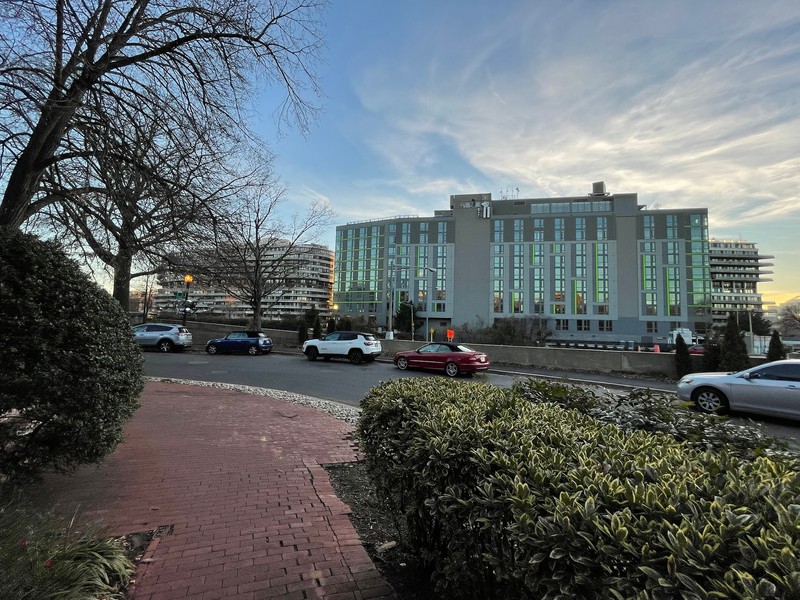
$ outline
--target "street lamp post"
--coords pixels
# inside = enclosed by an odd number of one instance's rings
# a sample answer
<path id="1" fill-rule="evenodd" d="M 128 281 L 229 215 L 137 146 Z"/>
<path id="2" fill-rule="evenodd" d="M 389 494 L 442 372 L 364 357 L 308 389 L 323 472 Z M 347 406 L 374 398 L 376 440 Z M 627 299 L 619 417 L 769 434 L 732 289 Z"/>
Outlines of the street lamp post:
<path id="1" fill-rule="evenodd" d="M 393 279 L 394 275 L 394 262 L 390 260 L 389 267 L 389 281 L 388 283 L 390 299 L 390 304 L 388 320 L 388 331 L 386 335 L 386 339 L 393 339 L 393 324 L 394 302 L 394 283 Z"/>
<path id="2" fill-rule="evenodd" d="M 184 275 L 184 281 L 186 285 L 186 290 L 184 300 L 183 316 L 182 323 L 184 327 L 186 324 L 187 313 L 189 307 L 188 302 L 189 292 L 190 286 L 193 281 L 193 276 L 188 273 Z"/>
<path id="3" fill-rule="evenodd" d="M 429 284 L 427 292 L 426 313 L 426 341 L 432 341 L 432 334 L 430 333 L 429 322 L 429 316 L 432 309 L 433 292 L 433 288 L 437 271 L 435 268 L 427 267 Z"/>

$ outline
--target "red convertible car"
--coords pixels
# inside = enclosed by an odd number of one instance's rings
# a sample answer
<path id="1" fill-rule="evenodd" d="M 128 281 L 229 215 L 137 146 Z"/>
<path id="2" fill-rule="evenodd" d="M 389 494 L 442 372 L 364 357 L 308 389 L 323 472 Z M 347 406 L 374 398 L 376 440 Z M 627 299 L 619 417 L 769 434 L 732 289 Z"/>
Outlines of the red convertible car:
<path id="1" fill-rule="evenodd" d="M 472 374 L 478 371 L 486 371 L 490 364 L 488 356 L 484 353 L 475 351 L 468 347 L 460 344 L 439 342 L 427 343 L 416 350 L 399 352 L 394 355 L 393 362 L 400 369 L 414 368 L 443 371 L 450 377 L 456 377 L 459 373 Z"/>

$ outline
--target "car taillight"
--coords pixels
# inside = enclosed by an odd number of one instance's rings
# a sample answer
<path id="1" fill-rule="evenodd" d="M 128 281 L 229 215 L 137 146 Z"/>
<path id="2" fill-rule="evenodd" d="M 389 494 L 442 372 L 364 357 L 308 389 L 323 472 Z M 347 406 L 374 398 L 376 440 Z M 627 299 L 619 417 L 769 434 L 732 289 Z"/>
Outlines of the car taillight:
<path id="1" fill-rule="evenodd" d="M 375 345 L 376 342 L 370 341 L 366 341 L 363 343 L 367 346 L 370 346 Z"/>

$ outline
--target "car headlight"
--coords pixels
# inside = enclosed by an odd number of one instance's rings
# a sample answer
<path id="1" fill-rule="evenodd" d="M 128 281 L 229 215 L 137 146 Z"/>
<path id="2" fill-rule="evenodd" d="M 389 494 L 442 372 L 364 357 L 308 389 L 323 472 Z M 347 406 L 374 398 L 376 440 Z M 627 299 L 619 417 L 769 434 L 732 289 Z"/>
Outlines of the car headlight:
<path id="1" fill-rule="evenodd" d="M 693 382 L 693 378 L 689 377 L 683 377 L 679 382 L 679 384 L 690 384 Z"/>

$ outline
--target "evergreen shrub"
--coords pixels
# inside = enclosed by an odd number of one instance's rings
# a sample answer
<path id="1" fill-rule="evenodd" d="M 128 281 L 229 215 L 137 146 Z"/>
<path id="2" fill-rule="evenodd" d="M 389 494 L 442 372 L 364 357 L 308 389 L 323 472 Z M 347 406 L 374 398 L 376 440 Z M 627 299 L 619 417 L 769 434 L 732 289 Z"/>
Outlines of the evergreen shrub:
<path id="1" fill-rule="evenodd" d="M 36 478 L 45 467 L 67 472 L 81 464 L 99 462 L 121 442 L 124 425 L 138 407 L 137 399 L 143 387 L 141 352 L 133 337 L 127 315 L 113 298 L 89 279 L 56 245 L 16 231 L 0 227 L 0 329 L 3 333 L 0 348 L 0 478 L 22 481 Z"/>
<path id="2" fill-rule="evenodd" d="M 488 386 L 428 378 L 391 381 L 374 388 L 363 401 L 358 434 L 377 493 L 390 495 L 399 517 L 408 523 L 408 544 L 430 564 L 441 598 L 614 598 L 618 599 L 705 598 L 791 598 L 800 595 L 800 507 L 797 503 L 800 481 L 797 470 L 780 456 L 743 459 L 725 450 L 699 450 L 663 432 L 630 431 L 552 402 L 533 402 L 514 392 Z"/>

